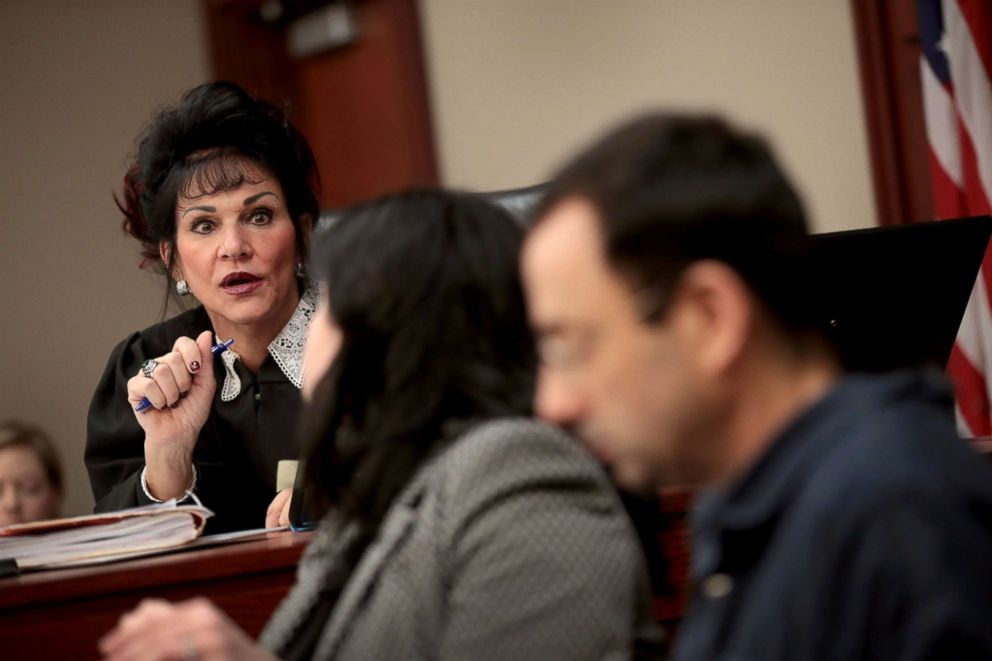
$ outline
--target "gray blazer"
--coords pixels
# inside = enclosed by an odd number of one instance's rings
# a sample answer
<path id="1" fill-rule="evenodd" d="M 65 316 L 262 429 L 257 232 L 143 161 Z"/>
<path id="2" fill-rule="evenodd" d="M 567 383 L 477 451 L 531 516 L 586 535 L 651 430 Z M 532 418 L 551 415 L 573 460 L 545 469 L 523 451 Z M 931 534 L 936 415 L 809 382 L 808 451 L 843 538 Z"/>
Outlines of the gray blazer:
<path id="1" fill-rule="evenodd" d="M 636 536 L 602 469 L 571 438 L 555 428 L 527 419 L 506 419 L 484 423 L 467 432 L 419 471 L 388 512 L 380 530 L 345 585 L 317 643 L 314 659 L 453 659 L 525 661 L 631 659 L 635 640 L 656 638 L 642 554 Z M 330 572 L 341 570 L 335 560 L 353 532 L 331 516 L 324 520 L 300 562 L 296 584 L 263 630 L 259 644 L 277 655 L 285 649 L 320 598 L 320 590 Z"/>

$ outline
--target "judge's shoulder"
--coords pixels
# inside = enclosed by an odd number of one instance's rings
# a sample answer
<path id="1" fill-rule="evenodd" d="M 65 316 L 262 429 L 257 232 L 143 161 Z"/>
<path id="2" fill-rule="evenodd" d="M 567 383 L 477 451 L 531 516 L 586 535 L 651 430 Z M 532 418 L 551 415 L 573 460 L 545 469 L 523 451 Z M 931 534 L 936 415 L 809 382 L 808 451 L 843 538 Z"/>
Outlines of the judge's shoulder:
<path id="1" fill-rule="evenodd" d="M 195 338 L 202 331 L 211 329 L 210 320 L 202 306 L 196 307 L 179 313 L 162 321 L 150 325 L 143 329 L 131 333 L 118 343 L 111 352 L 112 360 L 129 355 L 144 357 L 162 355 L 171 351 L 176 339 L 183 336 Z"/>

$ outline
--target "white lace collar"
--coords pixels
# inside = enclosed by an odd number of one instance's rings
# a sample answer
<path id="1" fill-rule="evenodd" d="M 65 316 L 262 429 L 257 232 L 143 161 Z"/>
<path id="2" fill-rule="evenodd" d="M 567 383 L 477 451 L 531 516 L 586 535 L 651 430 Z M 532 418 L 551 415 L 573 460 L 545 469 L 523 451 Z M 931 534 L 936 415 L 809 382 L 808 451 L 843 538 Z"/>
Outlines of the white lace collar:
<path id="1" fill-rule="evenodd" d="M 304 292 L 289 321 L 279 334 L 268 346 L 269 353 L 290 382 L 299 389 L 303 383 L 303 349 L 309 325 L 316 311 L 318 297 L 317 288 L 311 285 Z M 233 365 L 241 357 L 234 350 L 229 349 L 220 355 L 226 372 L 221 394 L 222 401 L 228 402 L 233 400 L 241 394 L 241 381 Z M 215 335 L 215 342 L 220 343 L 220 338 Z"/>

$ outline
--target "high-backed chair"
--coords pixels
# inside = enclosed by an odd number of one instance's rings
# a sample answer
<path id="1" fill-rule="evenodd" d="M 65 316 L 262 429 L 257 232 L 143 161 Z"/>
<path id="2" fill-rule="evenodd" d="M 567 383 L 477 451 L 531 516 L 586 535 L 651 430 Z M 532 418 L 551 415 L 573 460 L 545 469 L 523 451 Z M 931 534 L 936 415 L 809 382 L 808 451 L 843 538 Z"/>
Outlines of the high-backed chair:
<path id="1" fill-rule="evenodd" d="M 530 225 L 533 211 L 537 207 L 547 188 L 547 184 L 539 184 L 527 187 L 484 193 L 479 193 L 482 197 L 504 208 L 519 222 L 526 227 Z"/>
<path id="2" fill-rule="evenodd" d="M 490 192 L 479 192 L 478 195 L 506 209 L 514 218 L 518 222 L 525 227 L 530 224 L 531 213 L 540 200 L 546 189 L 546 184 L 538 184 L 527 187 Z M 330 209 L 321 211 L 315 229 L 318 230 L 331 224 L 344 213 L 345 209 Z"/>

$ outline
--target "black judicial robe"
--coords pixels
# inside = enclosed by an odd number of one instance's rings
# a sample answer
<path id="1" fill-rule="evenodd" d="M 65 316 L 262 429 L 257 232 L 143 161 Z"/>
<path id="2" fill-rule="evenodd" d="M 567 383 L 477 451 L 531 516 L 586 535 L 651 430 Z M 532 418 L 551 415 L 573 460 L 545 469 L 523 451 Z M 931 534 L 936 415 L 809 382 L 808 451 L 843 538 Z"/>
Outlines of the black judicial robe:
<path id="1" fill-rule="evenodd" d="M 217 515 L 208 521 L 206 532 L 213 533 L 263 527 L 268 505 L 275 496 L 277 461 L 299 458 L 295 429 L 301 405 L 300 391 L 281 370 L 271 355 L 267 356 L 255 375 L 238 360 L 233 363 L 241 382 L 241 393 L 231 401 L 222 401 L 221 392 L 226 372 L 220 357 L 212 360 L 217 386 L 211 411 L 192 453 L 198 476 L 196 496 Z M 200 306 L 131 335 L 114 348 L 95 392 L 88 414 L 85 460 L 98 512 L 112 511 L 151 503 L 139 483 L 144 463 L 144 435 L 127 398 L 126 382 L 137 374 L 143 361 L 170 352 L 176 339 L 184 335 L 193 338 L 212 327 L 204 309 Z"/>

